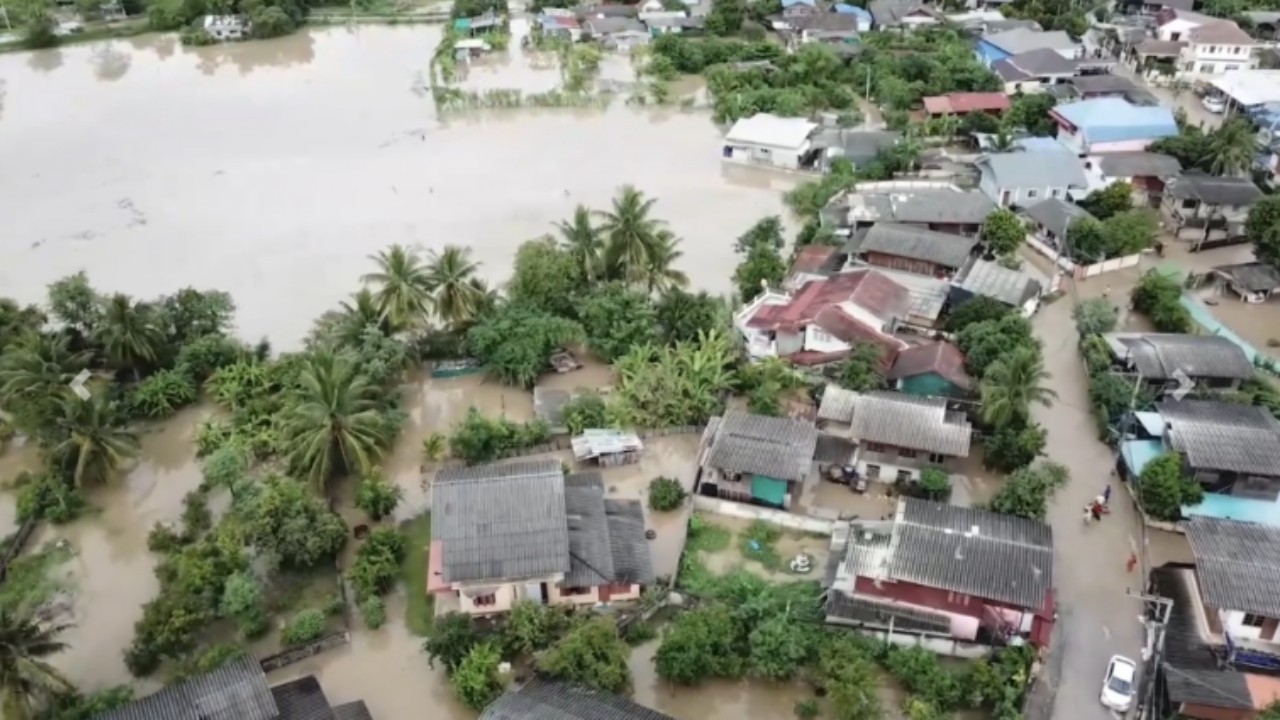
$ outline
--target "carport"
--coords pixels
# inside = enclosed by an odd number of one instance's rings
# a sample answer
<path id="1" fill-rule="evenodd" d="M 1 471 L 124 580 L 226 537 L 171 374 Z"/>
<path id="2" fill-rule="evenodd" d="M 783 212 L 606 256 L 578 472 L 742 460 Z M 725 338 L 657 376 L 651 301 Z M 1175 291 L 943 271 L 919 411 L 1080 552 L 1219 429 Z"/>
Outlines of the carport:
<path id="1" fill-rule="evenodd" d="M 1210 80 L 1210 84 L 1227 98 L 1228 112 L 1233 108 L 1238 112 L 1245 112 L 1252 108 L 1269 103 L 1280 102 L 1280 70 L 1238 70 Z"/>

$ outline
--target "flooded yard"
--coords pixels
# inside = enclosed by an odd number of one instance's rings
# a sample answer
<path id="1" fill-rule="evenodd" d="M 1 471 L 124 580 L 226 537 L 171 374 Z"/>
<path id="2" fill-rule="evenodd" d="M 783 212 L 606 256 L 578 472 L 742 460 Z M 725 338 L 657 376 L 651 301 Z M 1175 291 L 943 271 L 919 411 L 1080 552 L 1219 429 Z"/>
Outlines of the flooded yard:
<path id="1" fill-rule="evenodd" d="M 802 580 L 820 580 L 830 554 L 830 536 L 778 528 L 778 537 L 771 547 L 762 547 L 761 554 L 768 557 L 767 563 L 746 554 L 753 523 L 761 522 L 710 513 L 701 513 L 700 517 L 708 524 L 728 531 L 731 535 L 728 545 L 723 550 L 701 553 L 708 570 L 715 574 L 725 574 L 739 567 L 768 580 L 779 582 Z M 800 553 L 811 557 L 811 570 L 807 573 L 795 573 L 787 570 L 787 564 Z"/>

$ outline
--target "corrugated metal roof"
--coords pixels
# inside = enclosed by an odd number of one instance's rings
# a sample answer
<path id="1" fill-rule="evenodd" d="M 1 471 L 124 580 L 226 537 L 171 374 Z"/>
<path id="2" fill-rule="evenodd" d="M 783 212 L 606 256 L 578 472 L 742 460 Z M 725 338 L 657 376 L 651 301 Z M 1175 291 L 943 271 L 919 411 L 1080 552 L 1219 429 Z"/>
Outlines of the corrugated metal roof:
<path id="1" fill-rule="evenodd" d="M 1192 517 L 1183 523 L 1186 534 L 1196 559 L 1197 577 L 1205 603 L 1218 610 L 1243 612 L 1275 618 L 1280 616 L 1280 528 L 1232 520 L 1202 517 Z"/>
<path id="2" fill-rule="evenodd" d="M 100 716 L 96 720 L 276 720 L 279 712 L 265 676 L 257 660 L 249 656 L 242 656 L 215 670 L 192 677 L 178 684 L 169 686 L 154 694 Z"/>
<path id="3" fill-rule="evenodd" d="M 813 424 L 806 421 L 736 412 L 729 412 L 721 419 L 705 465 L 725 472 L 761 475 L 787 481 L 799 481 L 806 477 L 812 465 L 817 439 L 817 430 Z"/>
<path id="4" fill-rule="evenodd" d="M 591 690 L 568 684 L 536 678 L 523 686 L 507 692 L 483 711 L 478 720 L 676 720 L 670 716 L 637 704 L 622 696 Z"/>
<path id="5" fill-rule="evenodd" d="M 956 457 L 967 457 L 971 447 L 972 426 L 961 416 L 957 417 L 947 412 L 945 399 L 917 397 L 893 392 L 874 392 L 861 395 L 856 399 L 850 436 L 861 443 L 871 442 Z"/>

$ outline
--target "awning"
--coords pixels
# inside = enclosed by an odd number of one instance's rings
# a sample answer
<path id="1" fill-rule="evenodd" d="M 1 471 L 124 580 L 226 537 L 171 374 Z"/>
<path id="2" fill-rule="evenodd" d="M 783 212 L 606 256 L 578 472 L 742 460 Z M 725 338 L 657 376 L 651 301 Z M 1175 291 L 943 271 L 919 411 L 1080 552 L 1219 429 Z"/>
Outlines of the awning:
<path id="1" fill-rule="evenodd" d="M 784 506 L 787 492 L 787 483 L 782 480 L 753 474 L 751 483 L 752 491 L 752 498 L 779 507 Z"/>

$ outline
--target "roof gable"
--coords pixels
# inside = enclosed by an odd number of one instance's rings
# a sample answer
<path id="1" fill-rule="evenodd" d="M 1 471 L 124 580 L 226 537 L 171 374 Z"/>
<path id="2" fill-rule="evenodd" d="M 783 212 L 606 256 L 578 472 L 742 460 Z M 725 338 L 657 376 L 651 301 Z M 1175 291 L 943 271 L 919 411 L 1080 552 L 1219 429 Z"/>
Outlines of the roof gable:
<path id="1" fill-rule="evenodd" d="M 894 380 L 918 376 L 930 372 L 935 373 L 959 388 L 970 389 L 972 381 L 962 368 L 966 357 L 954 344 L 943 341 L 936 341 L 931 343 L 911 347 L 898 353 L 887 377 Z"/>
<path id="2" fill-rule="evenodd" d="M 922 228 L 892 223 L 878 223 L 867 230 L 859 248 L 860 252 L 873 252 L 929 262 L 946 267 L 957 269 L 964 265 L 977 243 L 977 239 L 937 232 Z"/>

